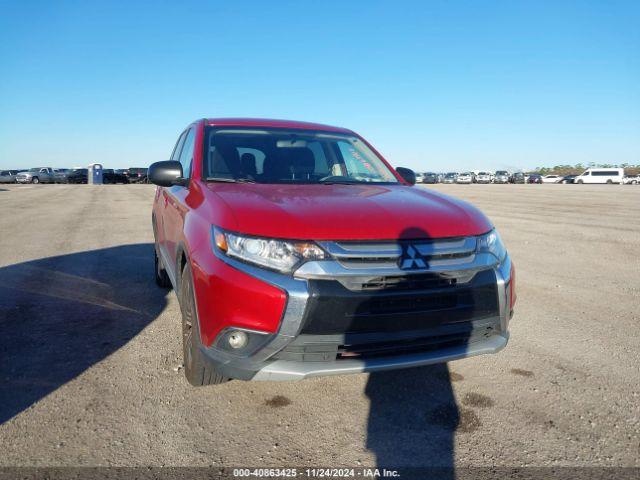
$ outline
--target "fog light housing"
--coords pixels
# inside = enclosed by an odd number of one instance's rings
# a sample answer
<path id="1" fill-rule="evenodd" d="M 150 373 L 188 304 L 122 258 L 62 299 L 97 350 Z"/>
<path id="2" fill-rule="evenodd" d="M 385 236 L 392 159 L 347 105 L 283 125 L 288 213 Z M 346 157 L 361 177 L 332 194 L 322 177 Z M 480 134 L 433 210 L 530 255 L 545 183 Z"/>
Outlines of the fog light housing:
<path id="1" fill-rule="evenodd" d="M 267 332 L 252 330 L 240 327 L 227 327 L 216 338 L 211 347 L 217 350 L 221 350 L 233 355 L 243 357 L 249 356 L 262 348 L 273 338 L 274 334 Z"/>
<path id="2" fill-rule="evenodd" d="M 228 333 L 227 338 L 227 342 L 231 348 L 236 349 L 241 349 L 245 347 L 248 343 L 248 335 L 243 331 L 239 330 L 235 330 Z"/>

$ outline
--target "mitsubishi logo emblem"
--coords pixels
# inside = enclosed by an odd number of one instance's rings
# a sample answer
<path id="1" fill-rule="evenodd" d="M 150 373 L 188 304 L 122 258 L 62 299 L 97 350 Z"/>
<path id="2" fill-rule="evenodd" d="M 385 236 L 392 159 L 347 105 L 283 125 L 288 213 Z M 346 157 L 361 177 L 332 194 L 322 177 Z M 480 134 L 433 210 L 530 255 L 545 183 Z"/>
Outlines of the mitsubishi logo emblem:
<path id="1" fill-rule="evenodd" d="M 399 268 L 406 270 L 426 268 L 426 263 L 424 259 L 416 249 L 411 245 L 403 246 L 402 254 L 399 260 Z"/>

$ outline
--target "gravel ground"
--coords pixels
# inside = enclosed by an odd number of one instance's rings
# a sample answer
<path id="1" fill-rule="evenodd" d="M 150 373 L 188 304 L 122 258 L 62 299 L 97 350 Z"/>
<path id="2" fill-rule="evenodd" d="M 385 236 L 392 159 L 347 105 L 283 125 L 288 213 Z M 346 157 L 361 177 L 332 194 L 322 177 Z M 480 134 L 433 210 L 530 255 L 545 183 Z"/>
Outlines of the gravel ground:
<path id="1" fill-rule="evenodd" d="M 315 379 L 288 383 L 234 382 L 198 390 L 188 385 L 182 373 L 178 302 L 173 295 L 154 286 L 150 218 L 153 186 L 0 185 L 0 466 L 120 465 L 315 466 L 403 465 L 482 466 L 640 466 L 640 221 L 640 186 L 523 185 L 439 185 L 431 188 L 471 201 L 488 214 L 500 230 L 517 267 L 519 297 L 509 346 L 497 355 L 471 358 L 444 365 L 401 371 Z"/>

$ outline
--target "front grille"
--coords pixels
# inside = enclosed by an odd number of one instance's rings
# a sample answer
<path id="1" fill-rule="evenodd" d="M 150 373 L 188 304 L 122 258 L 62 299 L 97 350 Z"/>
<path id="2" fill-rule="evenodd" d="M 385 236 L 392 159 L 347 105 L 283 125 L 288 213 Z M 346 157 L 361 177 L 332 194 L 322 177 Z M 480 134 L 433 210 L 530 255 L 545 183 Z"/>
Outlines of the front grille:
<path id="1" fill-rule="evenodd" d="M 365 359 L 397 355 L 423 353 L 440 349 L 466 345 L 470 339 L 468 333 L 457 333 L 459 334 L 445 335 L 435 337 L 419 338 L 408 340 L 388 342 L 382 342 L 360 345 L 340 345 L 337 351 L 336 360 L 355 359 Z"/>
<path id="2" fill-rule="evenodd" d="M 426 289 L 447 287 L 456 285 L 457 280 L 454 278 L 448 278 L 437 275 L 411 275 L 409 276 L 385 276 L 369 279 L 360 284 L 363 291 L 388 289 L 386 290 L 422 290 Z"/>
<path id="3" fill-rule="evenodd" d="M 473 261 L 476 251 L 477 237 L 459 237 L 457 238 L 435 239 L 401 240 L 394 242 L 321 242 L 322 247 L 330 253 L 343 268 L 355 271 L 362 269 L 381 268 L 397 268 L 404 250 L 409 247 L 415 250 L 426 265 L 427 270 L 430 265 L 462 265 Z"/>
<path id="4" fill-rule="evenodd" d="M 424 279 L 420 280 L 416 277 L 407 277 L 404 281 L 398 278 L 394 279 L 399 287 L 354 291 L 333 280 L 309 280 L 310 296 L 303 321 L 302 334 L 322 334 L 376 332 L 392 332 L 421 329 L 497 316 L 499 311 L 495 273 L 491 270 L 484 270 L 476 274 L 468 283 L 458 283 L 448 279 L 425 275 Z M 387 279 L 373 282 L 373 286 L 378 286 Z"/>
<path id="5" fill-rule="evenodd" d="M 334 258 L 333 262 L 321 262 L 304 272 L 304 265 L 298 273 L 308 281 L 309 295 L 299 333 L 295 340 L 272 358 L 296 361 L 334 361 L 358 358 L 363 359 L 389 355 L 401 355 L 465 345 L 478 335 L 492 335 L 500 330 L 498 288 L 494 265 L 477 256 L 477 237 L 455 238 L 389 242 L 321 242 L 321 246 Z"/>
<path id="6" fill-rule="evenodd" d="M 400 332 L 392 334 L 383 333 L 371 334 L 326 335 L 300 335 L 293 342 L 273 356 L 272 360 L 281 360 L 301 362 L 326 362 L 357 359 L 363 360 L 391 356 L 417 354 L 457 347 L 463 347 L 476 341 L 487 338 L 497 333 L 499 329 L 499 324 L 495 319 L 476 322 L 465 322 L 454 325 L 447 325 L 415 332 Z"/>

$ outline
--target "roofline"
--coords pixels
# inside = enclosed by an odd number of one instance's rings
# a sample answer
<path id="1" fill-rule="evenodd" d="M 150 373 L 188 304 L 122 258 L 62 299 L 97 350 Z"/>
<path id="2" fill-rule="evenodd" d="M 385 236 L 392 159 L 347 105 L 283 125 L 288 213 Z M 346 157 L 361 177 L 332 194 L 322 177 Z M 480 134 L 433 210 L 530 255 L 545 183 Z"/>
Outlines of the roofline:
<path id="1" fill-rule="evenodd" d="M 349 134 L 356 134 L 353 131 L 345 128 L 317 123 L 278 119 L 256 118 L 245 118 L 239 117 L 237 118 L 205 118 L 204 121 L 206 126 L 224 126 L 247 127 L 254 127 L 277 128 L 287 129 L 310 130 L 317 130 Z"/>

